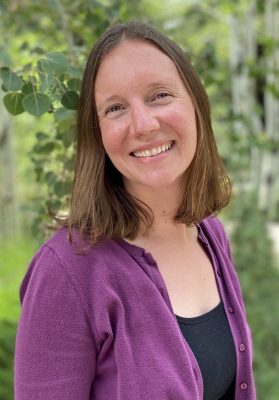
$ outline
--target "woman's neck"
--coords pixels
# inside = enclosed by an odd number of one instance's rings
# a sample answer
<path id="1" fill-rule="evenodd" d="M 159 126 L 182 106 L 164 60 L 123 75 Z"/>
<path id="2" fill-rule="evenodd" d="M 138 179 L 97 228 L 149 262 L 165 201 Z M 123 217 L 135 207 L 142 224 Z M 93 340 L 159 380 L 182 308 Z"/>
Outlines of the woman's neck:
<path id="1" fill-rule="evenodd" d="M 166 243 L 170 242 L 183 243 L 196 236 L 196 227 L 187 228 L 185 224 L 173 222 L 181 201 L 181 194 L 178 188 L 165 188 L 157 189 L 148 188 L 139 192 L 129 190 L 131 194 L 148 205 L 152 211 L 154 219 L 153 223 L 147 234 L 144 224 L 141 224 L 139 232 L 136 239 L 130 242 L 141 245 L 144 243 Z"/>
<path id="2" fill-rule="evenodd" d="M 178 209 L 182 199 L 181 186 L 177 182 L 173 182 L 173 184 L 168 186 L 157 188 L 149 187 L 146 185 L 132 185 L 128 182 L 125 182 L 126 190 L 130 193 L 136 198 L 140 200 L 148 206 L 152 210 L 157 227 L 158 226 L 164 225 L 172 222 L 175 215 Z"/>

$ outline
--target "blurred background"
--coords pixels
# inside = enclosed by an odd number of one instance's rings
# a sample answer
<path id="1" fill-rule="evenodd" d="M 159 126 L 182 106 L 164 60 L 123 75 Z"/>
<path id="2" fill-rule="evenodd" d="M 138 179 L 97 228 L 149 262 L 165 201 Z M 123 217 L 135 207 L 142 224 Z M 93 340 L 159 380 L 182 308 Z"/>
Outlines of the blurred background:
<path id="1" fill-rule="evenodd" d="M 87 55 L 97 37 L 110 23 L 135 19 L 152 23 L 178 43 L 188 55 L 203 81 L 211 100 L 213 124 L 219 150 L 233 180 L 233 198 L 231 204 L 220 215 L 231 238 L 234 261 L 240 278 L 254 340 L 254 369 L 259 400 L 279 400 L 279 309 L 278 304 L 279 282 L 279 41 L 279 2 L 275 0 L 167 0 L 86 0 L 48 0 L 41 2 L 26 0 L 0 0 L 0 249 L 0 400 L 13 400 L 13 353 L 16 328 L 20 310 L 18 293 L 20 283 L 30 260 L 38 247 L 49 234 L 53 214 L 67 210 L 68 195 L 71 185 L 74 147 L 75 115 L 82 72 Z"/>

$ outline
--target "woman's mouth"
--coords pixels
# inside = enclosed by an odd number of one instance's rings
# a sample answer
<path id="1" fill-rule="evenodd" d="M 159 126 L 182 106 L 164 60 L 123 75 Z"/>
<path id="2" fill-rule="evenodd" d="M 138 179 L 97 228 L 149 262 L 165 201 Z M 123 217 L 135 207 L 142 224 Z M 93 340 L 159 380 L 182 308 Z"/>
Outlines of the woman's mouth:
<path id="1" fill-rule="evenodd" d="M 164 153 L 170 150 L 173 146 L 175 142 L 174 141 L 170 141 L 158 147 L 155 147 L 149 150 L 145 150 L 138 152 L 132 152 L 131 155 L 137 158 L 148 158 L 156 156 L 159 154 Z"/>

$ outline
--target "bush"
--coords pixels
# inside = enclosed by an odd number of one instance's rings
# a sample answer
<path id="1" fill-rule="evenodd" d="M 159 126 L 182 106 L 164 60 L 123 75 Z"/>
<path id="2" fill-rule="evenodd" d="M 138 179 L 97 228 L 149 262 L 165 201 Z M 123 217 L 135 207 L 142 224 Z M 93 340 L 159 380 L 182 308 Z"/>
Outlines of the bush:
<path id="1" fill-rule="evenodd" d="M 13 393 L 13 369 L 14 349 L 17 323 L 6 320 L 2 320 L 0 323 L 0 398 L 4 400 L 11 400 L 14 398 Z"/>
<path id="2" fill-rule="evenodd" d="M 279 396 L 279 383 L 278 379 L 279 365 L 278 351 L 279 347 L 279 309 L 277 305 L 279 286 L 279 270 L 276 268 L 272 253 L 272 244 L 267 232 L 267 222 L 257 207 L 256 195 L 252 194 L 241 196 L 241 200 L 235 202 L 232 213 L 232 217 L 235 223 L 235 228 L 232 235 L 232 240 L 234 261 L 240 278 L 243 293 L 249 322 L 253 334 L 254 350 L 254 368 L 258 399 L 278 400 Z"/>
<path id="3" fill-rule="evenodd" d="M 0 260 L 0 346 L 0 400 L 13 400 L 13 369 L 14 351 L 17 323 L 20 311 L 19 302 L 19 286 L 33 253 L 38 245 L 34 240 L 27 237 L 19 237 L 9 241 L 1 241 L 0 250 L 1 257 Z"/>

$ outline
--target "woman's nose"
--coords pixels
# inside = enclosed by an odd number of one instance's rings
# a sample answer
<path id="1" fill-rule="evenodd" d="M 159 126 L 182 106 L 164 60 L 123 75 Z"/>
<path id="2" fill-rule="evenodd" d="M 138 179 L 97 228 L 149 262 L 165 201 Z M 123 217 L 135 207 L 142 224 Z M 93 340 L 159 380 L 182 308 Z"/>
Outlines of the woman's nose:
<path id="1" fill-rule="evenodd" d="M 130 131 L 131 134 L 134 135 L 146 134 L 153 131 L 156 131 L 160 126 L 159 122 L 153 111 L 147 105 L 143 104 L 137 104 L 131 108 Z"/>

